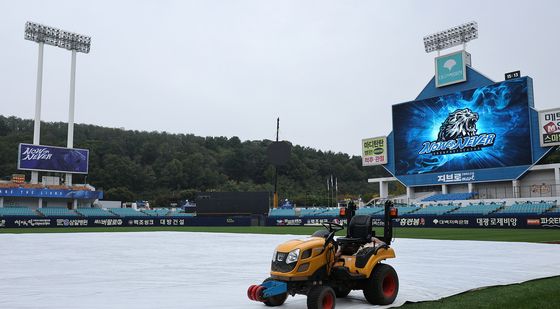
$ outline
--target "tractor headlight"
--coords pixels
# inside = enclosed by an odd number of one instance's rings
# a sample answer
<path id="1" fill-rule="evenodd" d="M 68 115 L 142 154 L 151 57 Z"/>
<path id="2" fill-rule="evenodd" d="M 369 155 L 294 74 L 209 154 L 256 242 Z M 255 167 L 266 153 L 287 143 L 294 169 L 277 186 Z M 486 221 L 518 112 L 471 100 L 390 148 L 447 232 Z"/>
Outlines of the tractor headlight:
<path id="1" fill-rule="evenodd" d="M 289 264 L 296 262 L 297 262 L 300 253 L 300 249 L 296 249 L 289 252 L 289 253 L 286 259 L 286 263 Z"/>

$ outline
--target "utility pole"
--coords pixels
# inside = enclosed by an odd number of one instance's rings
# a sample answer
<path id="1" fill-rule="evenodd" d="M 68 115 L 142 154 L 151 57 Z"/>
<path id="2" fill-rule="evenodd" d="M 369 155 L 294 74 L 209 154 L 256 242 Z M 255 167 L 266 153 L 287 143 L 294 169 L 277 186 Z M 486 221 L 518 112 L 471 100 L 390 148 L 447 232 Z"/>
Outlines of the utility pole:
<path id="1" fill-rule="evenodd" d="M 274 207 L 274 209 L 278 208 L 278 193 L 277 189 L 278 179 L 278 165 L 275 165 L 275 169 L 274 186 L 273 209 Z M 279 116 L 277 119 L 277 127 L 276 138 L 276 142 L 279 142 Z"/>

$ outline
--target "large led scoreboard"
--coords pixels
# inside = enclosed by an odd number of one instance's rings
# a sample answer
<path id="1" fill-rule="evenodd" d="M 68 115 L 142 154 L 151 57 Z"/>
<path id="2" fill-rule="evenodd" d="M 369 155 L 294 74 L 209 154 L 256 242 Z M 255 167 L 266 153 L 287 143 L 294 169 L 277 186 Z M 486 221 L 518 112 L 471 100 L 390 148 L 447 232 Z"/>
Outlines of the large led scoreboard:
<path id="1" fill-rule="evenodd" d="M 408 186 L 430 185 L 487 181 L 512 180 L 522 175 L 546 151 L 540 147 L 535 134 L 538 124 L 537 113 L 534 109 L 532 93 L 532 78 L 523 77 L 466 90 L 454 92 L 439 96 L 393 105 L 393 131 L 388 140 L 392 155 L 386 168 L 402 182 Z"/>

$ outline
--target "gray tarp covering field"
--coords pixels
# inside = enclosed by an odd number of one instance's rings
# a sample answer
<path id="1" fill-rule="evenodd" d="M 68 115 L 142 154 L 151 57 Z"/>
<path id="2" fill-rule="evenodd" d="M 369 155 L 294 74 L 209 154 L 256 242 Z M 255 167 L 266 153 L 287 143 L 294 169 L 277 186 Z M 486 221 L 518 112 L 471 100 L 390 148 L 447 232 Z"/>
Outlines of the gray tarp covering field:
<path id="1" fill-rule="evenodd" d="M 265 308 L 263 304 L 247 300 L 246 291 L 249 285 L 259 283 L 267 277 L 274 247 L 284 241 L 305 236 L 172 232 L 139 232 L 133 233 L 9 234 L 0 234 L 0 308 L 135 308 Z M 387 262 L 395 267 L 400 278 L 400 291 L 395 305 L 400 305 L 407 301 L 435 300 L 480 287 L 517 283 L 538 278 L 560 275 L 560 245 L 525 243 L 397 239 L 393 245 L 398 257 Z M 360 291 L 353 291 L 347 299 L 337 299 L 337 308 L 372 308 L 365 301 Z M 304 296 L 288 297 L 283 308 L 306 308 L 306 300 Z"/>

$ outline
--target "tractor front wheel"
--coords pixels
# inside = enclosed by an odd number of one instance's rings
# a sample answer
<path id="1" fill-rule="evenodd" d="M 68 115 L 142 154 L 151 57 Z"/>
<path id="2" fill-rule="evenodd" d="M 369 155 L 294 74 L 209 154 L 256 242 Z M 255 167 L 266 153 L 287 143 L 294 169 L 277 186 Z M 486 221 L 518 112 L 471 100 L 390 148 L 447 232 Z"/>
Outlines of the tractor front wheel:
<path id="1" fill-rule="evenodd" d="M 311 288 L 307 295 L 307 309 L 335 309 L 336 297 L 335 291 L 331 287 L 327 286 L 316 286 Z"/>
<path id="2" fill-rule="evenodd" d="M 269 298 L 264 300 L 264 304 L 271 307 L 280 306 L 285 302 L 288 296 L 288 292 L 270 297 Z M 269 277 L 263 281 L 263 283 L 269 281 L 274 280 L 273 278 Z"/>
<path id="3" fill-rule="evenodd" d="M 374 269 L 370 278 L 368 279 L 363 291 L 365 297 L 368 302 L 374 305 L 388 305 L 394 302 L 395 298 L 397 297 L 399 286 L 399 282 L 397 274 L 393 267 L 389 265 L 379 263 Z"/>

